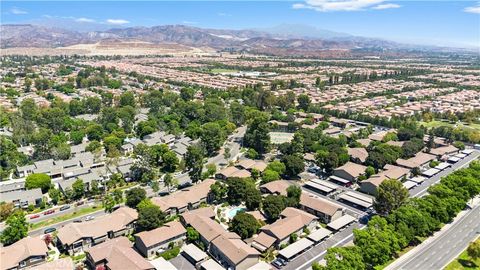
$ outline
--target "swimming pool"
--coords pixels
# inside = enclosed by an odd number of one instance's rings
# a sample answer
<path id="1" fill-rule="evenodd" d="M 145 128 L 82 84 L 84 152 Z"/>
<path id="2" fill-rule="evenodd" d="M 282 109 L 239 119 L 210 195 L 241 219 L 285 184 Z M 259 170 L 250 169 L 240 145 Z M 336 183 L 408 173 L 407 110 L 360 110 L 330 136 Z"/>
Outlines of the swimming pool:
<path id="1" fill-rule="evenodd" d="M 234 208 L 228 211 L 227 214 L 226 214 L 229 219 L 232 219 L 238 212 L 242 212 L 246 210 L 246 208 L 244 207 L 238 207 Z"/>

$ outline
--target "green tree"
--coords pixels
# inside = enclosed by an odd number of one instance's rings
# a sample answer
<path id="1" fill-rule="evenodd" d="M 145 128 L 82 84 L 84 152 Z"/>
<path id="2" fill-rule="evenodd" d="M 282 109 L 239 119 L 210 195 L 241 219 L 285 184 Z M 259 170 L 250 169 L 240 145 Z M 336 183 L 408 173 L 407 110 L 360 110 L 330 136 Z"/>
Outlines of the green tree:
<path id="1" fill-rule="evenodd" d="M 85 185 L 83 181 L 84 180 L 78 179 L 72 184 L 72 192 L 73 190 L 72 198 L 75 200 L 81 199 L 85 194 Z"/>
<path id="2" fill-rule="evenodd" d="M 217 181 L 212 185 L 210 187 L 210 192 L 213 196 L 214 201 L 219 202 L 223 201 L 227 194 L 227 186 L 223 182 Z"/>
<path id="3" fill-rule="evenodd" d="M 70 139 L 74 145 L 78 145 L 78 144 L 82 143 L 83 139 L 85 135 L 86 134 L 82 131 L 71 131 L 70 134 Z"/>
<path id="4" fill-rule="evenodd" d="M 163 225 L 165 221 L 165 215 L 160 209 L 158 206 L 152 204 L 141 208 L 139 210 L 138 219 L 137 223 L 140 229 L 143 230 L 151 230 L 159 227 Z"/>
<path id="5" fill-rule="evenodd" d="M 286 170 L 286 168 L 285 164 L 280 161 L 276 160 L 271 162 L 267 165 L 266 171 L 267 170 L 271 170 L 276 172 L 280 175 L 284 174 Z"/>
<path id="6" fill-rule="evenodd" d="M 187 241 L 191 243 L 197 242 L 200 238 L 198 231 L 197 231 L 192 227 L 188 226 L 186 230 L 187 232 Z"/>
<path id="7" fill-rule="evenodd" d="M 163 169 L 168 172 L 174 172 L 177 168 L 179 164 L 179 160 L 175 153 L 172 151 L 167 151 L 167 152 L 163 154 L 162 158 L 163 164 Z"/>
<path id="8" fill-rule="evenodd" d="M 124 92 L 120 97 L 120 102 L 119 102 L 121 107 L 128 106 L 135 107 L 136 105 L 134 93 L 130 91 L 126 92 Z"/>
<path id="9" fill-rule="evenodd" d="M 112 195 L 108 194 L 102 200 L 103 207 L 105 208 L 105 212 L 111 213 L 115 205 L 115 201 Z"/>
<path id="10" fill-rule="evenodd" d="M 191 88 L 185 87 L 180 90 L 180 96 L 184 101 L 188 101 L 193 99 L 195 94 L 195 90 Z"/>
<path id="11" fill-rule="evenodd" d="M 377 191 L 377 194 L 374 201 L 374 207 L 377 212 L 382 215 L 387 215 L 404 204 L 407 200 L 409 196 L 408 190 L 406 189 L 400 181 L 393 179 L 387 179 L 381 183 Z"/>
<path id="12" fill-rule="evenodd" d="M 1 234 L 0 238 L 1 242 L 5 245 L 10 245 L 27 236 L 28 230 L 28 224 L 25 217 L 25 213 L 22 211 L 16 211 L 7 218 L 5 223 L 6 227 Z"/>
<path id="13" fill-rule="evenodd" d="M 268 120 L 267 118 L 261 115 L 254 118 L 248 126 L 244 139 L 245 146 L 253 149 L 260 154 L 263 154 L 267 152 L 270 146 L 270 140 Z"/>
<path id="14" fill-rule="evenodd" d="M 202 128 L 201 140 L 203 145 L 205 148 L 206 152 L 210 155 L 212 155 L 218 151 L 222 145 L 226 137 L 226 135 L 224 129 L 217 123 L 211 122 L 203 125 Z"/>
<path id="15" fill-rule="evenodd" d="M 59 201 L 61 197 L 61 192 L 57 189 L 53 187 L 51 187 L 48 191 L 49 196 L 51 199 L 53 204 L 57 204 Z"/>
<path id="16" fill-rule="evenodd" d="M 476 240 L 476 241 L 470 243 L 467 249 L 467 253 L 472 259 L 476 260 L 480 258 L 480 240 Z"/>
<path id="17" fill-rule="evenodd" d="M 299 176 L 298 175 L 298 174 L 304 171 L 305 166 L 303 158 L 297 155 L 287 155 L 282 158 L 282 161 L 285 165 L 286 169 L 285 174 L 291 178 Z"/>
<path id="18" fill-rule="evenodd" d="M 301 195 L 302 193 L 302 189 L 298 186 L 292 185 L 287 188 L 287 198 L 288 198 L 292 200 L 292 205 L 297 206 L 300 202 Z"/>
<path id="19" fill-rule="evenodd" d="M 201 179 L 201 177 L 203 166 L 203 161 L 204 157 L 202 149 L 196 145 L 192 145 L 187 148 L 187 152 L 185 158 L 185 163 L 186 167 L 189 171 L 189 175 L 191 179 L 194 183 Z"/>
<path id="20" fill-rule="evenodd" d="M 279 217 L 281 212 L 286 208 L 285 197 L 280 195 L 269 195 L 263 200 L 262 204 L 262 208 L 268 220 L 275 220 Z"/>
<path id="21" fill-rule="evenodd" d="M 328 249 L 325 258 L 326 262 L 326 266 L 319 269 L 327 270 L 362 270 L 367 269 L 362 257 L 361 252 L 358 247 L 334 247 Z"/>
<path id="22" fill-rule="evenodd" d="M 238 204 L 246 199 L 255 188 L 255 183 L 249 178 L 229 178 L 227 181 L 228 188 L 227 189 L 227 201 L 231 204 Z"/>
<path id="23" fill-rule="evenodd" d="M 304 94 L 302 94 L 297 97 L 298 104 L 299 109 L 301 109 L 305 111 L 307 111 L 310 105 L 311 101 L 308 95 Z"/>
<path id="24" fill-rule="evenodd" d="M 371 177 L 371 176 L 375 174 L 375 168 L 371 167 L 373 166 L 368 166 L 365 171 L 365 175 L 367 179 Z"/>
<path id="25" fill-rule="evenodd" d="M 98 181 L 97 180 L 93 180 L 91 183 L 90 189 L 90 193 L 93 195 L 99 195 L 101 192 Z"/>
<path id="26" fill-rule="evenodd" d="M 44 193 L 45 193 L 50 189 L 51 185 L 51 178 L 47 174 L 41 173 L 33 173 L 35 174 L 28 175 L 25 181 L 25 188 L 28 190 L 37 188 L 41 188 L 43 194 Z"/>
<path id="27" fill-rule="evenodd" d="M 134 208 L 136 209 L 138 204 L 146 198 L 146 192 L 143 188 L 139 187 L 137 187 L 126 191 L 125 194 L 126 200 L 125 204 L 129 207 Z"/>
<path id="28" fill-rule="evenodd" d="M 261 184 L 264 184 L 270 182 L 275 181 L 280 179 L 280 175 L 275 171 L 267 169 L 262 174 L 262 179 Z"/>
<path id="29" fill-rule="evenodd" d="M 252 211 L 258 209 L 260 206 L 262 201 L 262 197 L 260 192 L 258 189 L 254 188 L 249 188 L 248 191 L 248 195 L 245 196 L 245 204 L 248 210 Z"/>
<path id="30" fill-rule="evenodd" d="M 119 189 L 115 189 L 114 191 L 113 189 L 112 196 L 116 204 L 118 204 L 122 202 L 123 200 L 123 191 Z"/>
<path id="31" fill-rule="evenodd" d="M 240 212 L 235 215 L 230 224 L 229 229 L 230 230 L 236 233 L 243 239 L 249 238 L 251 237 L 258 232 L 259 227 L 260 229 L 260 225 L 259 223 L 253 215 L 244 212 Z"/>

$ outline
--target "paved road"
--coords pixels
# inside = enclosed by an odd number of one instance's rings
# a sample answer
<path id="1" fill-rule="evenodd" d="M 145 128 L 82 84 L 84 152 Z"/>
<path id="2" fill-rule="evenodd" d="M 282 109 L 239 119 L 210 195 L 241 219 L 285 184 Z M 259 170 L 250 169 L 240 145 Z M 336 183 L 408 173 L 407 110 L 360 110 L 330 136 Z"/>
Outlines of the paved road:
<path id="1" fill-rule="evenodd" d="M 410 190 L 410 196 L 413 197 L 421 197 L 425 195 L 427 193 L 428 187 L 438 182 L 439 182 L 442 177 L 446 176 L 454 171 L 459 169 L 465 167 L 474 160 L 478 158 L 480 155 L 480 151 L 476 150 L 473 153 L 461 160 L 454 164 L 449 168 L 446 169 L 442 171 L 430 178 L 426 180 L 420 185 Z"/>
<path id="2" fill-rule="evenodd" d="M 48 226 L 43 227 L 29 232 L 29 236 L 36 236 L 43 235 L 46 228 L 56 228 L 57 230 L 62 227 L 70 223 L 74 221 L 72 220 L 80 220 L 84 221 L 87 216 L 92 216 L 96 218 L 109 214 L 105 212 L 103 208 L 99 208 L 99 210 L 95 212 L 89 214 L 74 218 L 58 223 Z"/>
<path id="3" fill-rule="evenodd" d="M 412 256 L 408 256 L 408 253 L 397 260 L 388 269 L 397 270 L 408 270 L 412 269 L 433 270 L 443 269 L 448 263 L 458 256 L 461 252 L 467 248 L 468 244 L 479 236 L 480 232 L 480 206 L 478 203 L 474 208 L 469 210 L 444 231 L 443 231 L 432 241 L 423 244 L 416 250 L 412 250 Z"/>
<path id="4" fill-rule="evenodd" d="M 353 240 L 353 235 L 352 230 L 349 226 L 349 229 L 336 234 L 332 237 L 323 245 L 316 246 L 298 257 L 293 261 L 288 263 L 285 269 L 311 269 L 311 263 L 314 261 L 319 261 L 323 259 L 328 248 L 335 246 L 341 246 Z M 480 151 L 477 150 L 462 160 L 453 165 L 452 167 L 428 179 L 420 185 L 410 191 L 410 197 L 420 197 L 426 194 L 428 187 L 438 182 L 443 177 L 458 169 L 465 167 L 480 156 Z M 366 226 L 355 225 L 361 229 Z M 424 269 L 420 268 L 408 268 L 411 269 Z M 337 243 L 333 243 L 330 241 L 337 241 Z M 352 210 L 350 206 L 347 210 Z M 478 221 L 478 212 L 476 218 Z M 313 191 L 309 190 L 307 191 L 311 192 Z M 453 258 L 452 256 L 449 261 Z"/>

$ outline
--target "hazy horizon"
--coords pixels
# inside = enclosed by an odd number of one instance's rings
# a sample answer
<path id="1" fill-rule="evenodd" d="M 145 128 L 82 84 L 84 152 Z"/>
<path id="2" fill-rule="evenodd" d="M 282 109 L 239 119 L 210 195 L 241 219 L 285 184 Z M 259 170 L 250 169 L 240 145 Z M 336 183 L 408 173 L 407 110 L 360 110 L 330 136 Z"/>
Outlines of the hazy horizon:
<path id="1" fill-rule="evenodd" d="M 203 28 L 228 29 L 263 29 L 284 25 L 303 25 L 325 30 L 357 36 L 382 39 L 411 44 L 459 47 L 480 47 L 480 3 L 473 1 L 396 1 L 374 0 L 309 0 L 303 1 L 186 1 L 175 2 L 165 1 L 134 2 L 130 1 L 113 2 L 107 1 L 88 1 L 84 2 L 68 1 L 2 1 L 1 24 L 17 24 L 26 23 L 63 28 L 80 31 L 98 31 L 121 27 L 149 26 L 179 24 Z"/>

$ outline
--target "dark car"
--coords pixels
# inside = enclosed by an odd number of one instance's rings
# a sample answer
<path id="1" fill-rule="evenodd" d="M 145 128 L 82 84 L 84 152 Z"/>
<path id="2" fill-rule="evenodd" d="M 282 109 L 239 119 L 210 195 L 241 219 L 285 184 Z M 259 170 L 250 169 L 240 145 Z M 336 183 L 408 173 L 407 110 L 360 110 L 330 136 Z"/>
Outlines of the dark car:
<path id="1" fill-rule="evenodd" d="M 86 202 L 82 201 L 80 201 L 76 203 L 76 206 L 79 206 L 84 204 Z"/>
<path id="2" fill-rule="evenodd" d="M 83 221 L 81 219 L 77 219 L 77 220 L 72 221 L 75 223 L 80 223 Z"/>
<path id="3" fill-rule="evenodd" d="M 277 259 L 273 261 L 272 264 L 274 266 L 279 269 L 281 269 L 284 265 L 280 259 Z"/>
<path id="4" fill-rule="evenodd" d="M 66 210 L 70 208 L 70 205 L 65 205 L 61 207 L 60 210 L 61 211 L 62 211 Z"/>
<path id="5" fill-rule="evenodd" d="M 56 228 L 51 227 L 53 228 L 48 228 L 44 230 L 44 234 L 47 234 L 52 233 L 56 231 Z"/>

